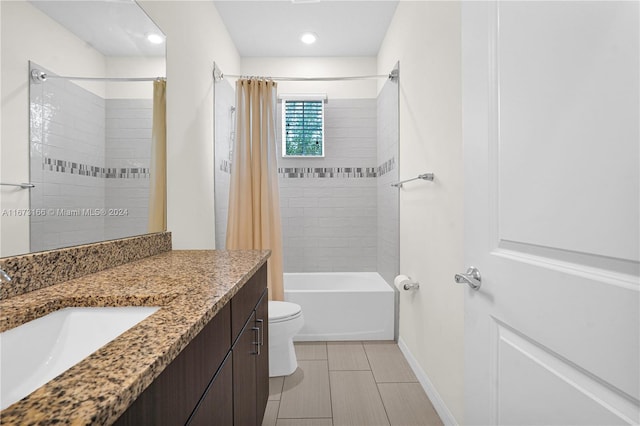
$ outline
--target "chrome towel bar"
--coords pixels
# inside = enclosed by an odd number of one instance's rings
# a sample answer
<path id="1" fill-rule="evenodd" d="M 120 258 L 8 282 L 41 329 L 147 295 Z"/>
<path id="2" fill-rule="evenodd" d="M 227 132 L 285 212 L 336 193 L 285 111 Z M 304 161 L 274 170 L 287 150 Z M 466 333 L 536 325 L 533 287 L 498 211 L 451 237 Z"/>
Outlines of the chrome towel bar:
<path id="1" fill-rule="evenodd" d="M 19 187 L 23 189 L 26 189 L 35 188 L 35 185 L 31 183 L 22 183 L 18 184 L 10 183 L 0 183 L 0 185 L 7 186 L 14 186 Z"/>
<path id="2" fill-rule="evenodd" d="M 402 187 L 404 183 L 405 183 L 416 180 L 421 179 L 421 180 L 432 181 L 434 180 L 434 174 L 432 173 L 425 173 L 417 176 L 417 177 L 405 180 L 395 183 L 391 184 L 391 186 L 396 187 Z"/>

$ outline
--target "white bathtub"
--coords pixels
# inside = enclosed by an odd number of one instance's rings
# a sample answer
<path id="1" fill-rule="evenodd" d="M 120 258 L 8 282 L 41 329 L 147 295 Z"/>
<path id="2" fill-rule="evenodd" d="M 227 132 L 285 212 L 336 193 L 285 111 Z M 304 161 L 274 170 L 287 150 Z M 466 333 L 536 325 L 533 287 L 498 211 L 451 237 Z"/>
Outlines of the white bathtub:
<path id="1" fill-rule="evenodd" d="M 301 331 L 293 340 L 299 341 L 373 340 L 394 340 L 394 304 L 395 296 L 394 289 L 376 272 L 341 272 L 339 273 L 284 273 L 285 300 L 301 305 L 305 323 Z"/>

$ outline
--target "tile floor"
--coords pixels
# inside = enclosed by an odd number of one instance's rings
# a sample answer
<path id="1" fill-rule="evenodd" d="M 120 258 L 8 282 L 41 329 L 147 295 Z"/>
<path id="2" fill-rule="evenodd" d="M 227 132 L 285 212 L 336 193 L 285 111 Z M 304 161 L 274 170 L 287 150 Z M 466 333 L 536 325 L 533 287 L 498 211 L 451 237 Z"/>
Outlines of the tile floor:
<path id="1" fill-rule="evenodd" d="M 270 395 L 262 426 L 339 426 L 343 425 L 360 426 L 388 425 L 393 426 L 443 425 L 440 419 L 395 342 L 307 342 L 295 344 L 299 367 L 291 376 L 270 378 Z"/>

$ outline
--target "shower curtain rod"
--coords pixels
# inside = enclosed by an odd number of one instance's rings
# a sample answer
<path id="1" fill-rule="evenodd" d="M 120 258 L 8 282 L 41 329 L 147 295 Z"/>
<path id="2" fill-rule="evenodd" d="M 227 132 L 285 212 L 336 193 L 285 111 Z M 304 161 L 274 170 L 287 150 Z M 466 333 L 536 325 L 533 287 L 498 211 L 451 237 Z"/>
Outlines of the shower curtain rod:
<path id="1" fill-rule="evenodd" d="M 385 78 L 394 79 L 395 77 L 392 73 L 387 75 L 367 75 L 363 76 L 341 77 L 260 77 L 275 81 L 340 81 L 363 80 L 370 79 Z M 226 77 L 233 78 L 252 78 L 252 76 L 238 75 L 234 75 L 220 74 L 220 77 L 216 80 L 221 80 Z"/>
<path id="2" fill-rule="evenodd" d="M 49 79 L 59 79 L 82 80 L 96 81 L 127 82 L 132 82 L 153 81 L 163 79 L 166 77 L 141 77 L 137 78 L 117 77 L 82 77 L 66 76 L 50 75 L 37 69 L 31 70 L 31 77 L 34 82 L 39 83 L 44 82 Z"/>
<path id="3" fill-rule="evenodd" d="M 399 73 L 398 69 L 392 70 L 389 74 L 379 75 L 347 76 L 349 77 L 255 77 L 244 75 L 230 75 L 225 74 L 218 68 L 216 63 L 214 63 L 213 76 L 215 81 L 222 81 L 225 77 L 234 78 L 264 78 L 275 81 L 342 81 L 363 80 L 370 79 L 387 78 L 391 80 L 397 80 Z"/>

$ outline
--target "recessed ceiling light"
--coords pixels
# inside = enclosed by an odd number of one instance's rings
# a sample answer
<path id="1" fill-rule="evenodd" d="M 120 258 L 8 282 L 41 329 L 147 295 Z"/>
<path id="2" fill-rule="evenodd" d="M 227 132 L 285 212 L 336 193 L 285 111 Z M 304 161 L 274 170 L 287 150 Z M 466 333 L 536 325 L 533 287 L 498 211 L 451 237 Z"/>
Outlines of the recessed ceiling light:
<path id="1" fill-rule="evenodd" d="M 315 43 L 317 39 L 317 35 L 314 33 L 310 32 L 306 32 L 301 35 L 300 39 L 303 43 L 307 44 L 311 44 Z"/>
<path id="2" fill-rule="evenodd" d="M 164 37 L 158 34 L 154 33 L 150 33 L 146 34 L 146 37 L 149 42 L 155 44 L 160 44 L 164 42 Z"/>

